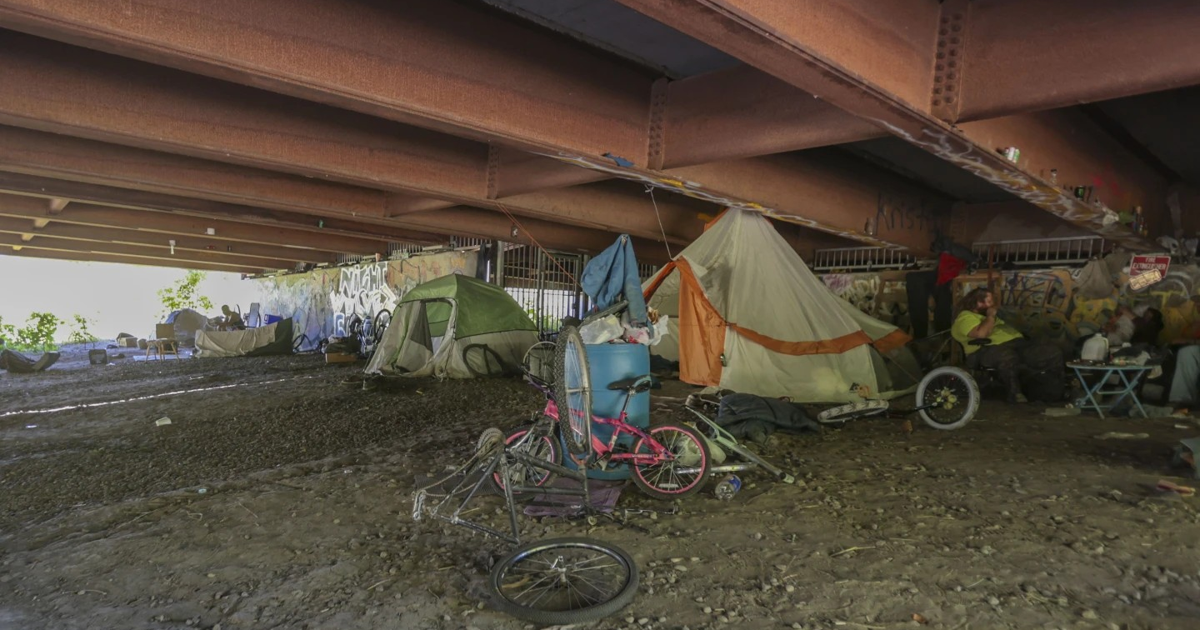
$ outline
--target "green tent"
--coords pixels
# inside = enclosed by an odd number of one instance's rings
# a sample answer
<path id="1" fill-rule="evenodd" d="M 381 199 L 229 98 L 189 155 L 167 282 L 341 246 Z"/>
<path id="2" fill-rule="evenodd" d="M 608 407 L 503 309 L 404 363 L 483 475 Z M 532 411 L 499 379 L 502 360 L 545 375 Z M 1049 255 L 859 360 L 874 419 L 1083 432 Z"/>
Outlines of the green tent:
<path id="1" fill-rule="evenodd" d="M 415 376 L 463 378 L 504 373 L 518 368 L 527 349 L 538 341 L 537 327 L 511 296 L 499 287 L 468 276 L 456 274 L 439 278 L 415 287 L 403 297 L 393 313 L 391 322 L 366 368 L 367 373 L 388 373 Z"/>

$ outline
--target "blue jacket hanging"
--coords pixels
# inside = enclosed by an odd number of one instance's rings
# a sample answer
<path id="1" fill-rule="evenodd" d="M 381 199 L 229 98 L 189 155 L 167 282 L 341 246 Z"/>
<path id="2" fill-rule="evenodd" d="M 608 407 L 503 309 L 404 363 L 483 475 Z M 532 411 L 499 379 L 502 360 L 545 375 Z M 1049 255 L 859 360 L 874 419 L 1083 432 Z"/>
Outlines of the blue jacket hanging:
<path id="1" fill-rule="evenodd" d="M 590 261 L 584 270 L 581 279 L 581 287 L 591 297 L 596 308 L 602 310 L 622 299 L 628 300 L 628 311 L 630 323 L 639 326 L 645 326 L 647 322 L 647 309 L 641 289 L 641 282 L 637 268 L 637 262 L 629 236 L 623 234 L 610 246 Z"/>

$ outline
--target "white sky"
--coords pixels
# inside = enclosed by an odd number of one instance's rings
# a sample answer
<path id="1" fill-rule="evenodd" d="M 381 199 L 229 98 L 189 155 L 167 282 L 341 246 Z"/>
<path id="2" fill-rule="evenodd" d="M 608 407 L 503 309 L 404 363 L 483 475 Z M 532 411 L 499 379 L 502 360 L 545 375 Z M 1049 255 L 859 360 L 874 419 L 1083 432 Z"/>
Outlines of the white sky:
<path id="1" fill-rule="evenodd" d="M 152 336 L 163 307 L 156 294 L 158 290 L 173 285 L 186 274 L 186 270 L 106 263 L 94 263 L 0 256 L 0 316 L 5 324 L 23 325 L 32 311 L 50 312 L 67 321 L 76 312 L 94 321 L 90 331 L 101 339 L 112 339 L 121 331 L 141 337 Z M 210 272 L 200 286 L 199 294 L 208 296 L 214 304 L 214 311 L 204 314 L 212 317 L 220 314 L 220 304 L 239 305 L 244 313 L 252 302 L 258 299 L 258 282 L 241 279 L 238 273 Z M 58 338 L 63 341 L 70 333 L 70 325 L 64 324 L 59 327 Z"/>

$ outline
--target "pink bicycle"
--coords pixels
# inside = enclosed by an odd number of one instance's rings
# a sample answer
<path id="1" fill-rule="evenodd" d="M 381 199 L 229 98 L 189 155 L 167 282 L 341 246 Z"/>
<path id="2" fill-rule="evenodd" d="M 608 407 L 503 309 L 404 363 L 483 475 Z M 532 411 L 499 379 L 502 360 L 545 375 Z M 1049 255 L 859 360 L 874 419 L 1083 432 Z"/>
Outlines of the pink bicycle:
<path id="1" fill-rule="evenodd" d="M 548 383 L 542 372 L 530 366 L 531 359 L 526 355 L 526 379 L 547 396 L 547 402 L 539 419 L 510 433 L 505 440 L 509 451 L 529 456 L 512 462 L 508 469 L 514 486 L 545 488 L 555 474 L 551 470 L 530 463 L 531 459 L 561 465 L 564 458 L 562 445 L 580 470 L 591 469 L 607 470 L 619 466 L 628 466 L 634 483 L 646 494 L 659 500 L 668 500 L 694 493 L 700 489 L 709 470 L 710 456 L 706 443 L 696 430 L 682 424 L 662 423 L 644 430 L 628 423 L 627 408 L 632 397 L 650 389 L 652 380 L 649 374 L 609 383 L 608 390 L 625 391 L 625 399 L 618 418 L 606 418 L 591 414 L 591 387 L 585 347 L 576 328 L 566 328 L 560 334 L 555 349 L 553 384 Z M 612 434 L 604 440 L 593 433 L 593 427 L 608 427 Z M 502 489 L 506 481 L 497 473 L 494 480 Z"/>

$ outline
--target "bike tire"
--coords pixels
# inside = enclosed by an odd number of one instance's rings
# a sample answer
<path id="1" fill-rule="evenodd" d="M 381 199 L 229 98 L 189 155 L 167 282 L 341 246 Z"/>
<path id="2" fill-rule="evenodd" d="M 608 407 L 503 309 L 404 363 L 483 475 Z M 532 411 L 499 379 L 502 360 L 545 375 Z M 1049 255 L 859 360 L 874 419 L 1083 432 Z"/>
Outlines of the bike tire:
<path id="1" fill-rule="evenodd" d="M 889 402 L 881 400 L 868 400 L 860 402 L 847 404 L 825 410 L 818 414 L 817 421 L 823 424 L 843 423 L 849 420 L 884 413 L 889 407 Z"/>
<path id="2" fill-rule="evenodd" d="M 649 429 L 649 436 L 668 449 L 674 456 L 674 460 L 659 464 L 631 465 L 631 477 L 640 490 L 651 497 L 660 500 L 671 500 L 695 493 L 703 486 L 711 461 L 711 456 L 705 441 L 696 430 L 677 424 L 662 424 Z M 644 438 L 635 444 L 632 453 L 637 454 L 647 454 L 653 452 Z M 699 468 L 698 472 L 675 474 L 678 467 Z"/>
<path id="3" fill-rule="evenodd" d="M 376 315 L 374 319 L 374 340 L 376 344 L 381 343 L 392 316 L 392 312 L 386 309 L 381 309 Z"/>
<path id="4" fill-rule="evenodd" d="M 615 614 L 634 600 L 639 584 L 639 574 L 636 564 L 628 553 L 613 545 L 589 538 L 561 538 L 531 542 L 517 548 L 494 566 L 488 583 L 497 609 L 514 617 L 536 624 L 565 625 L 595 621 Z M 555 564 L 569 556 L 586 558 L 574 564 L 575 573 L 560 570 Z M 532 590 L 528 587 L 521 593 L 513 593 L 516 589 L 526 587 L 531 580 L 534 586 L 546 584 L 535 598 L 516 597 Z M 600 579 L 613 577 L 611 591 L 596 589 Z M 541 572 L 547 576 L 539 580 L 539 563 L 547 566 Z M 587 571 L 587 578 L 577 578 L 582 571 Z"/>
<path id="5" fill-rule="evenodd" d="M 954 430 L 962 427 L 971 421 L 978 410 L 981 400 L 979 387 L 971 375 L 963 369 L 952 366 L 942 366 L 931 371 L 920 381 L 916 394 L 916 407 L 923 407 L 937 400 L 937 396 L 952 396 L 944 404 L 928 409 L 922 409 L 917 413 L 928 426 L 939 430 Z"/>
<path id="6" fill-rule="evenodd" d="M 560 430 L 568 451 L 575 457 L 589 456 L 591 449 L 591 389 L 589 368 L 584 344 L 577 327 L 565 327 L 560 331 L 556 344 L 554 398 L 558 411 Z"/>
<path id="7" fill-rule="evenodd" d="M 562 465 L 562 459 L 563 455 L 559 447 L 557 436 L 552 430 L 549 435 L 543 436 L 534 444 L 520 444 L 521 440 L 531 431 L 534 425 L 523 425 L 508 434 L 505 440 L 505 446 L 509 449 L 518 448 L 532 457 L 557 465 Z M 524 483 L 518 485 L 541 487 L 550 483 L 554 476 L 553 472 L 516 461 L 511 461 L 507 464 L 511 469 L 524 476 Z M 500 473 L 495 472 L 492 479 L 494 487 L 502 493 L 504 490 L 504 481 Z M 534 476 L 533 480 L 529 478 L 531 472 Z"/>

